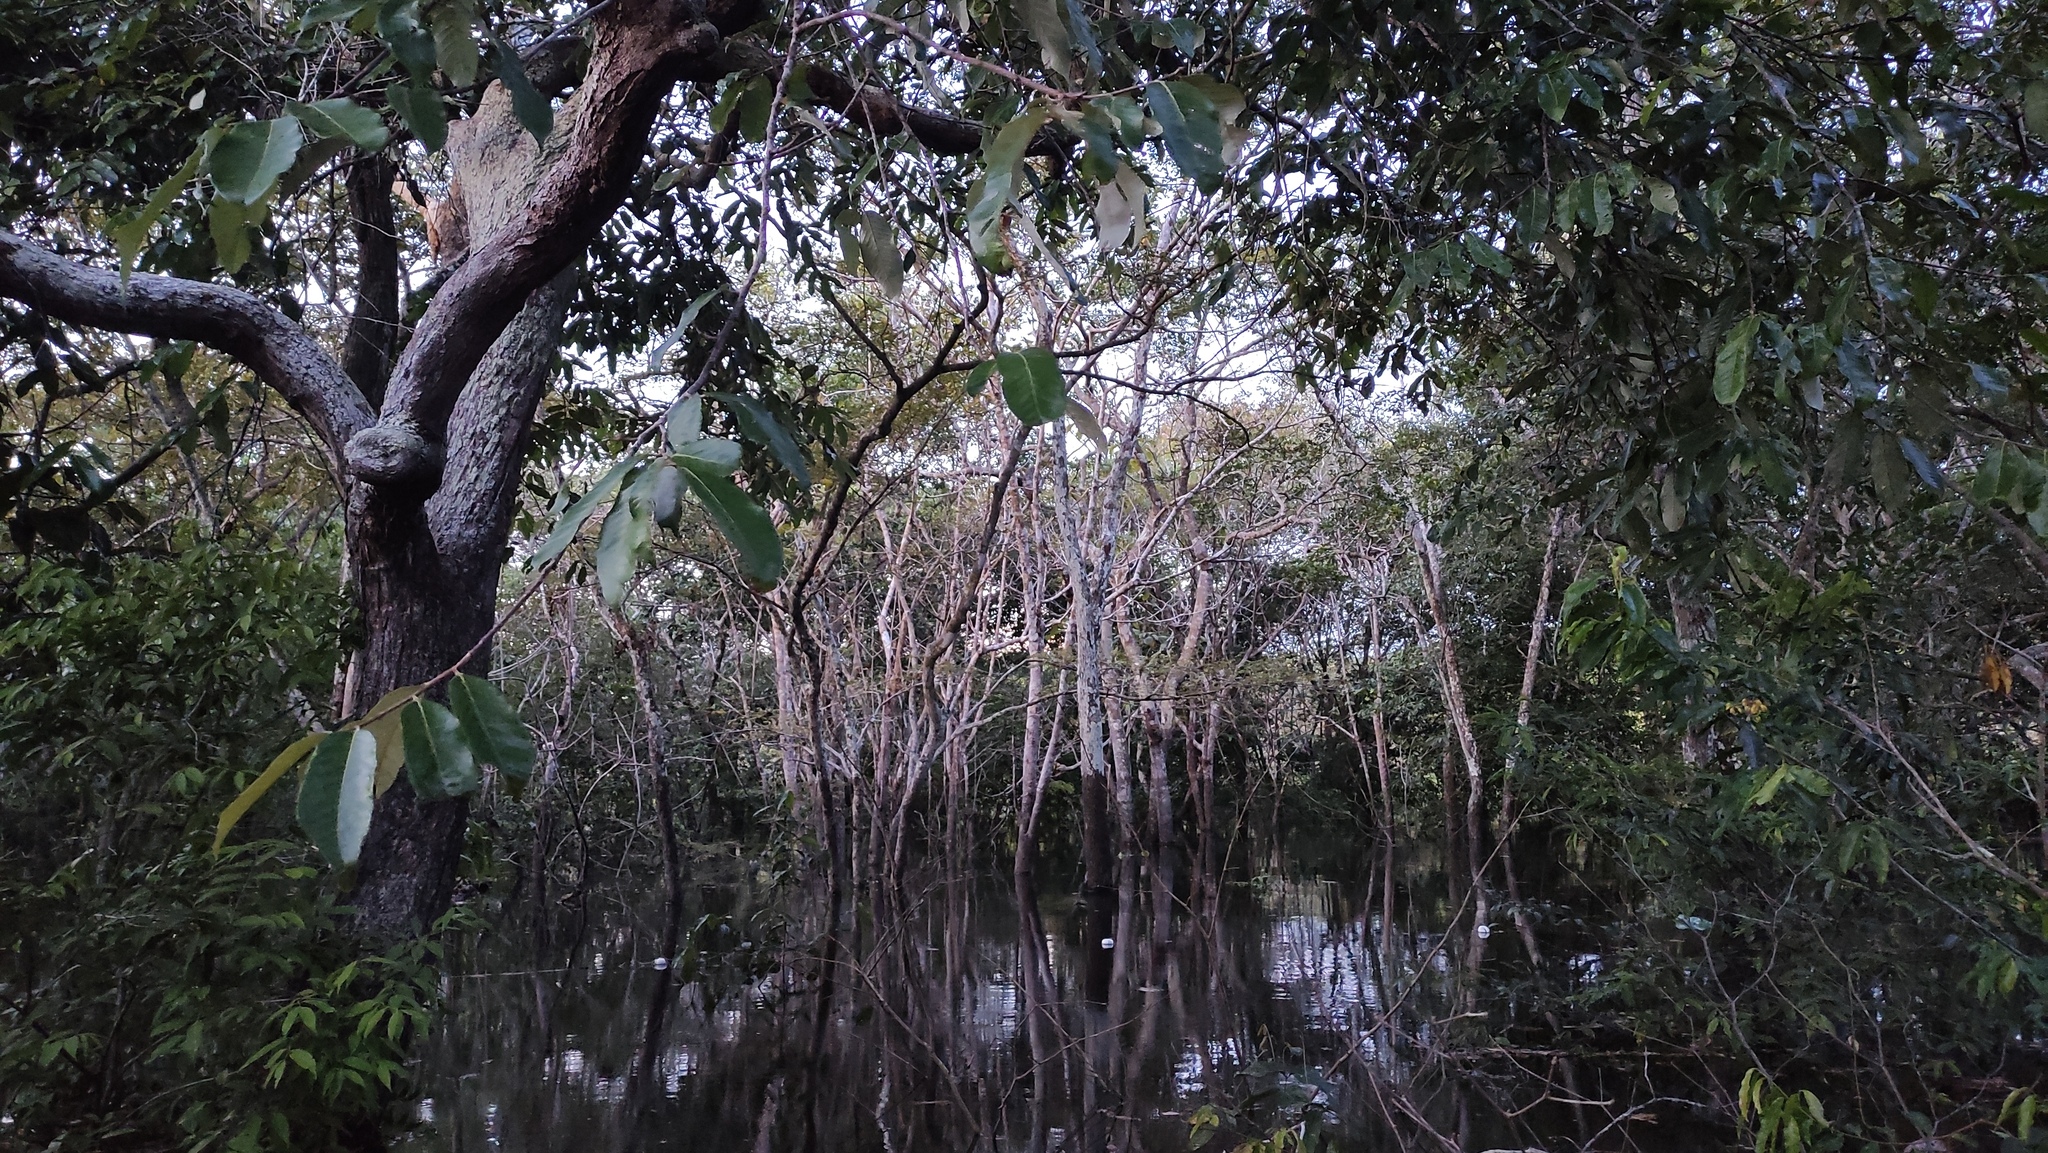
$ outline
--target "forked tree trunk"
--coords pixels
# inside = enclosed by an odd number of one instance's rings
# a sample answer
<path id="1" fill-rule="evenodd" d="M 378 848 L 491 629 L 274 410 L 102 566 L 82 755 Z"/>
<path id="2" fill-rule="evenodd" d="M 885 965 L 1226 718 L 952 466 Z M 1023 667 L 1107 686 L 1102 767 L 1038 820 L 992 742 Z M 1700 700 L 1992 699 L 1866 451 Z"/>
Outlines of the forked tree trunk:
<path id="1" fill-rule="evenodd" d="M 366 484 L 352 484 L 347 520 L 348 556 L 367 635 L 355 662 L 353 713 L 359 713 L 393 688 L 425 682 L 462 659 L 488 632 L 495 618 L 499 582 L 532 420 L 559 346 L 573 280 L 573 268 L 533 294 L 470 377 L 450 419 L 442 484 L 424 505 L 393 498 Z M 449 905 L 469 807 L 465 798 L 423 802 L 402 775 L 376 806 L 352 900 L 363 929 L 385 935 L 429 926 Z M 532 140 L 515 121 L 502 86 L 493 85 L 474 117 L 452 125 L 448 152 L 456 175 L 451 207 L 464 218 L 473 249 L 506 224 L 522 203 L 542 163 Z M 490 672 L 489 646 L 472 655 L 465 670 L 480 676 Z"/>

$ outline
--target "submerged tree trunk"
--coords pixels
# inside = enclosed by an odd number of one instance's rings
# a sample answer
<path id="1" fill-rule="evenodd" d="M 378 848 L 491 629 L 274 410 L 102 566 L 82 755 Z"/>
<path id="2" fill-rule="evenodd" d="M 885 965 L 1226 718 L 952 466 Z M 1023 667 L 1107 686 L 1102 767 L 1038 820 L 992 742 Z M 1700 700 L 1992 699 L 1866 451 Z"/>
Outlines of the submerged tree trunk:
<path id="1" fill-rule="evenodd" d="M 1063 540 L 1071 604 L 1069 636 L 1075 650 L 1076 707 L 1080 754 L 1080 793 L 1085 887 L 1096 895 L 1115 889 L 1114 860 L 1101 701 L 1102 673 L 1099 645 L 1101 632 L 1094 576 L 1084 546 L 1071 491 L 1068 459 L 1062 428 L 1056 423 L 1047 438 L 1053 448 L 1055 506 Z"/>
<path id="2" fill-rule="evenodd" d="M 1514 787 L 1523 762 L 1524 745 L 1529 739 L 1534 695 L 1559 542 L 1563 529 L 1563 508 L 1553 510 L 1548 531 L 1517 700 L 1515 741 L 1506 758 L 1500 795 L 1501 855 L 1504 879 L 1516 926 L 1532 964 L 1540 966 L 1542 959 L 1533 926 L 1521 898 L 1519 881 L 1515 867 L 1512 840 L 1515 832 Z"/>

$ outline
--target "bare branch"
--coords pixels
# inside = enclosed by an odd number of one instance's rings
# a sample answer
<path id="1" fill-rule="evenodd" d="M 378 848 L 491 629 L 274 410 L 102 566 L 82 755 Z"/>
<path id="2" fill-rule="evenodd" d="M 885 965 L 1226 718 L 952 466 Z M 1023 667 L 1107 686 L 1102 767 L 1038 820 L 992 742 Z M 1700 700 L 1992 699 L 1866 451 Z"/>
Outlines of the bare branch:
<path id="1" fill-rule="evenodd" d="M 221 351 L 250 368 L 260 380 L 276 389 L 307 421 L 337 461 L 344 443 L 375 419 L 367 402 L 336 361 L 309 335 L 275 308 L 247 293 L 231 287 L 155 275 L 133 275 L 124 287 L 118 274 L 66 259 L 9 232 L 0 231 L 0 293 L 70 325 L 165 339 L 192 340 Z"/>

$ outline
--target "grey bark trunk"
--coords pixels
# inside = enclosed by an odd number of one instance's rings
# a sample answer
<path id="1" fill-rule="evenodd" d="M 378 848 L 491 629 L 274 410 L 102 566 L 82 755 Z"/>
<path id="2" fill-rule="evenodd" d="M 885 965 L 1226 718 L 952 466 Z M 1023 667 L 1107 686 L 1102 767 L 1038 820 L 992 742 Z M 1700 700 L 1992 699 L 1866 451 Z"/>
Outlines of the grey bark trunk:
<path id="1" fill-rule="evenodd" d="M 355 702 L 372 703 L 391 689 L 425 681 L 458 662 L 486 636 L 494 620 L 498 586 L 533 416 L 557 352 L 574 278 L 573 267 L 533 294 L 471 375 L 450 417 L 447 462 L 439 488 L 423 505 L 389 498 L 366 484 L 353 484 L 348 507 L 348 557 L 367 634 L 356 664 Z M 423 802 L 402 775 L 376 806 L 351 900 L 363 930 L 388 935 L 429 928 L 450 903 L 467 815 L 467 799 Z M 503 87 L 494 85 L 475 116 L 452 127 L 449 153 L 461 185 L 462 207 L 473 240 L 482 240 L 512 217 L 538 173 L 540 157 L 512 114 Z M 488 675 L 491 655 L 486 645 L 469 658 L 467 672 Z"/>

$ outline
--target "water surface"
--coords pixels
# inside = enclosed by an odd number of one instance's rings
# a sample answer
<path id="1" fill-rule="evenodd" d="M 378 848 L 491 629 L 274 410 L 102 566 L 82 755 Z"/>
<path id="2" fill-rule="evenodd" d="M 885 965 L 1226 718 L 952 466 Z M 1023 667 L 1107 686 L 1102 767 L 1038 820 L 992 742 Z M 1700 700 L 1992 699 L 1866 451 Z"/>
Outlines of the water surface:
<path id="1" fill-rule="evenodd" d="M 510 931 L 470 960 L 476 975 L 450 979 L 451 1016 L 424 1054 L 431 1076 L 415 1147 L 553 1153 L 611 1150 L 1011 1150 L 1026 1151 L 1187 1150 L 1197 1117 L 1215 1116 L 1216 1145 L 1311 1121 L 1345 1150 L 1717 1148 L 1726 1134 L 1667 1086 L 1660 1095 L 1639 1070 L 1572 1063 L 1559 1049 L 1499 1041 L 1531 1030 L 1525 945 L 1497 899 L 1484 935 L 1473 936 L 1469 896 L 1443 879 L 1436 851 L 1363 846 L 1306 862 L 1275 852 L 1211 878 L 1137 857 L 1125 860 L 1118 890 L 1085 898 L 1064 887 L 930 871 L 917 881 L 843 907 L 838 933 L 828 935 L 824 886 L 770 888 L 754 877 L 696 886 L 680 927 L 679 955 L 664 964 L 658 893 L 587 895 L 549 922 L 541 947 Z M 1553 975 L 1591 980 L 1601 956 L 1574 941 L 1573 921 L 1533 877 L 1529 906 Z"/>

